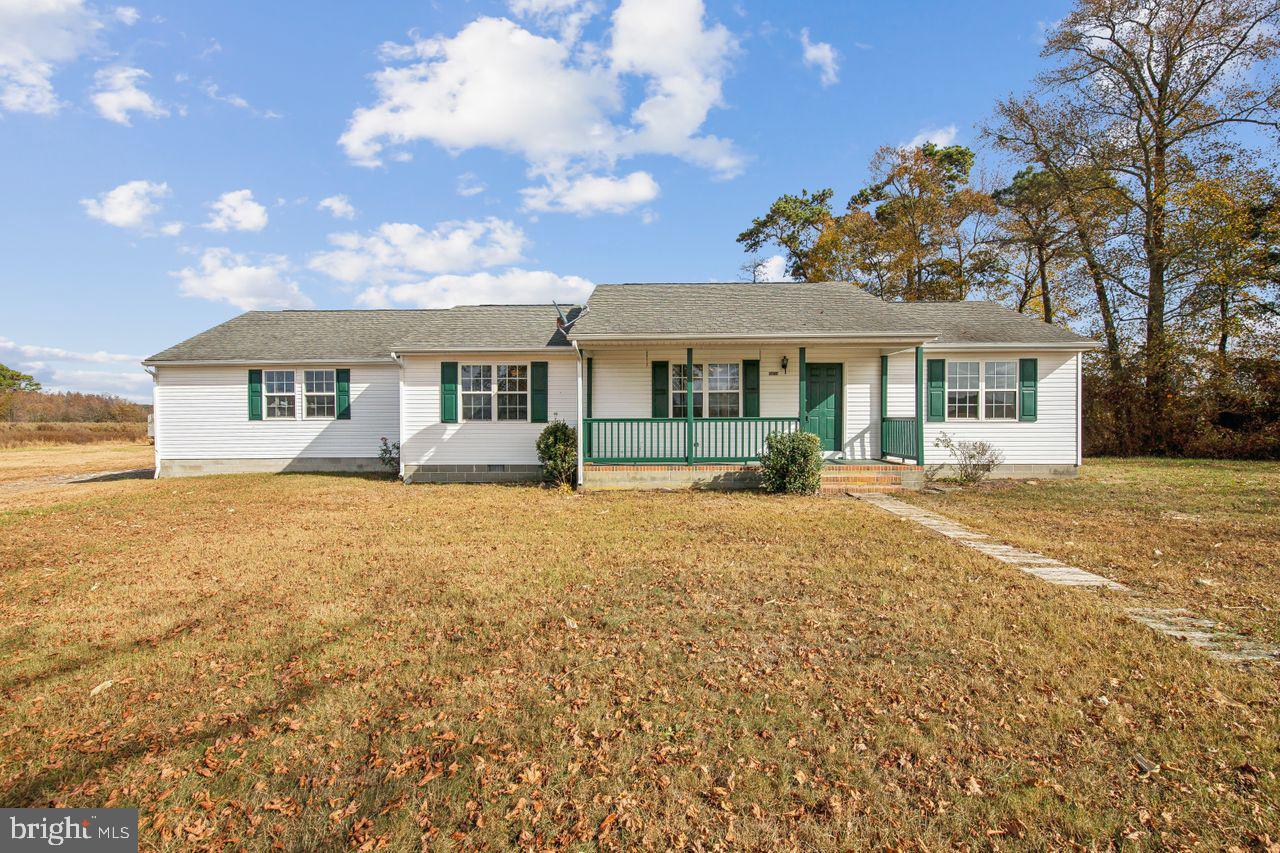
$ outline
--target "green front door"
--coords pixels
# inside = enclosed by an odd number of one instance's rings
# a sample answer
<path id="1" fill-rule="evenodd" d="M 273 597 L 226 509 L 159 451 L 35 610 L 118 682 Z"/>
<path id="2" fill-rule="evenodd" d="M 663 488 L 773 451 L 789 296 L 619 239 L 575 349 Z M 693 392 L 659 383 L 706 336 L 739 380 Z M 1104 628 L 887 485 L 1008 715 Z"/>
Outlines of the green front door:
<path id="1" fill-rule="evenodd" d="M 816 434 L 821 438 L 823 451 L 836 451 L 840 449 L 842 420 L 840 403 L 842 396 L 842 364 L 808 363 L 806 367 L 806 383 L 807 431 Z"/>

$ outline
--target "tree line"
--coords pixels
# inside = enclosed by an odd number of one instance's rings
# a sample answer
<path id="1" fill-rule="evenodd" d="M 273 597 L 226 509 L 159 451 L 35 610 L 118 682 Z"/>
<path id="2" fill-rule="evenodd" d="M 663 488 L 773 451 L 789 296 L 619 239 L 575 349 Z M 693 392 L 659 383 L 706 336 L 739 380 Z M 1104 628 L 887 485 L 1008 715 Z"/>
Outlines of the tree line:
<path id="1" fill-rule="evenodd" d="M 31 376 L 0 364 L 0 422 L 116 423 L 145 422 L 151 410 L 150 405 L 138 404 L 114 395 L 92 394 L 73 392 L 45 392 L 38 381 Z"/>
<path id="2" fill-rule="evenodd" d="M 870 181 L 837 210 L 833 188 L 782 195 L 737 238 L 749 254 L 777 246 L 793 279 L 850 281 L 887 300 L 995 299 L 1051 323 L 1068 324 L 1099 339 L 1104 349 L 1086 357 L 1086 436 L 1090 453 L 1280 457 L 1280 181 L 1273 156 L 1280 131 L 1280 87 L 1275 66 L 1280 44 L 1280 0 L 1079 0 L 1049 32 L 1042 53 L 1046 66 L 1027 93 L 1002 99 L 978 128 L 984 151 L 1006 177 L 975 172 L 976 152 L 963 145 L 884 146 L 870 160 Z M 744 268 L 754 278 L 762 266 L 757 256 Z"/>

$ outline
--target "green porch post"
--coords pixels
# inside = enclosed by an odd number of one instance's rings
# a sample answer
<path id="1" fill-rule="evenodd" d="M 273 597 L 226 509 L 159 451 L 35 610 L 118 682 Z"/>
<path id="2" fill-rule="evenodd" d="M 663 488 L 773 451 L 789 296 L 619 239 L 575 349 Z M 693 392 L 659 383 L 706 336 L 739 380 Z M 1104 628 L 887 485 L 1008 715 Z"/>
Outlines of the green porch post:
<path id="1" fill-rule="evenodd" d="M 806 347 L 799 347 L 799 409 L 800 431 L 807 431 L 807 399 L 806 376 Z"/>
<path id="2" fill-rule="evenodd" d="M 593 358 L 587 357 L 586 362 L 585 418 L 589 420 L 593 417 L 592 412 Z M 591 442 L 591 436 L 592 430 L 588 423 L 584 431 L 585 439 L 585 447 L 587 456 L 590 457 L 592 451 Z"/>
<path id="3" fill-rule="evenodd" d="M 688 347 L 686 353 L 686 456 L 687 464 L 692 465 L 694 461 L 694 422 L 693 418 L 694 412 L 693 389 L 693 347 Z"/>
<path id="4" fill-rule="evenodd" d="M 879 408 L 880 423 L 879 432 L 880 437 L 879 454 L 882 460 L 885 455 L 884 449 L 885 439 L 885 422 L 887 418 L 888 370 L 888 355 L 880 355 L 880 385 Z"/>
<path id="5" fill-rule="evenodd" d="M 916 460 L 917 464 L 923 466 L 924 462 L 924 393 L 923 386 L 924 360 L 923 347 L 918 345 L 915 349 L 915 421 L 917 452 Z"/>

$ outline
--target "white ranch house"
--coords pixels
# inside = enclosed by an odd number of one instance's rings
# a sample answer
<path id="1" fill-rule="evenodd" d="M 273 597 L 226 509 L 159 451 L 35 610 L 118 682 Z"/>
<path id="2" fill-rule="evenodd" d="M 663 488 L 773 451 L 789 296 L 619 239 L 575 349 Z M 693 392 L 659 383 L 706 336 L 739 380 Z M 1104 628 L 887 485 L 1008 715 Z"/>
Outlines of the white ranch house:
<path id="1" fill-rule="evenodd" d="M 1073 476 L 1081 463 L 1081 353 L 1096 345 L 1088 339 L 987 302 L 885 303 L 846 283 L 599 285 L 583 307 L 498 305 L 429 310 L 254 311 L 246 313 L 145 360 L 154 377 L 156 474 L 162 476 L 249 472 L 378 470 L 380 438 L 401 442 L 401 477 L 407 482 L 518 481 L 540 476 L 534 442 L 546 422 L 560 419 L 579 429 L 581 481 L 585 488 L 752 484 L 754 464 L 769 432 L 803 429 L 819 435 L 831 468 L 883 478 L 951 460 L 933 441 L 944 431 L 956 439 L 986 439 L 1003 452 L 1002 476 Z"/>

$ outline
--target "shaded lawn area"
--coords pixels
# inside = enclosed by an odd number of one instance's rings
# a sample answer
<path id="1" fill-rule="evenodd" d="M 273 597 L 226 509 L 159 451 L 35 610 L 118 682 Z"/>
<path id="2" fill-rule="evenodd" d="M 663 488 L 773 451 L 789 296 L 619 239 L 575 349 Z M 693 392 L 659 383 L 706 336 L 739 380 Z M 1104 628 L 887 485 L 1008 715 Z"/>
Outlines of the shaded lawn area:
<path id="1" fill-rule="evenodd" d="M 1087 459 L 1079 479 L 1035 483 L 994 482 L 955 494 L 908 494 L 906 499 L 1000 538 L 1112 578 L 1173 606 L 1185 606 L 1272 643 L 1280 643 L 1280 463 L 1157 459 Z"/>
<path id="2" fill-rule="evenodd" d="M 284 475 L 105 483 L 61 503 L 37 502 L 0 511 L 0 805 L 140 806 L 143 848 L 315 847 L 708 846 L 847 848 L 878 844 L 1060 847 L 1069 844 L 1259 844 L 1278 837 L 1280 714 L 1275 667 L 1227 667 L 1125 620 L 1107 595 L 1049 586 L 851 500 L 703 494 L 568 494 L 533 488 L 406 486 L 368 478 Z M 1163 767 L 1152 775 L 1138 771 L 1137 754 Z"/>

